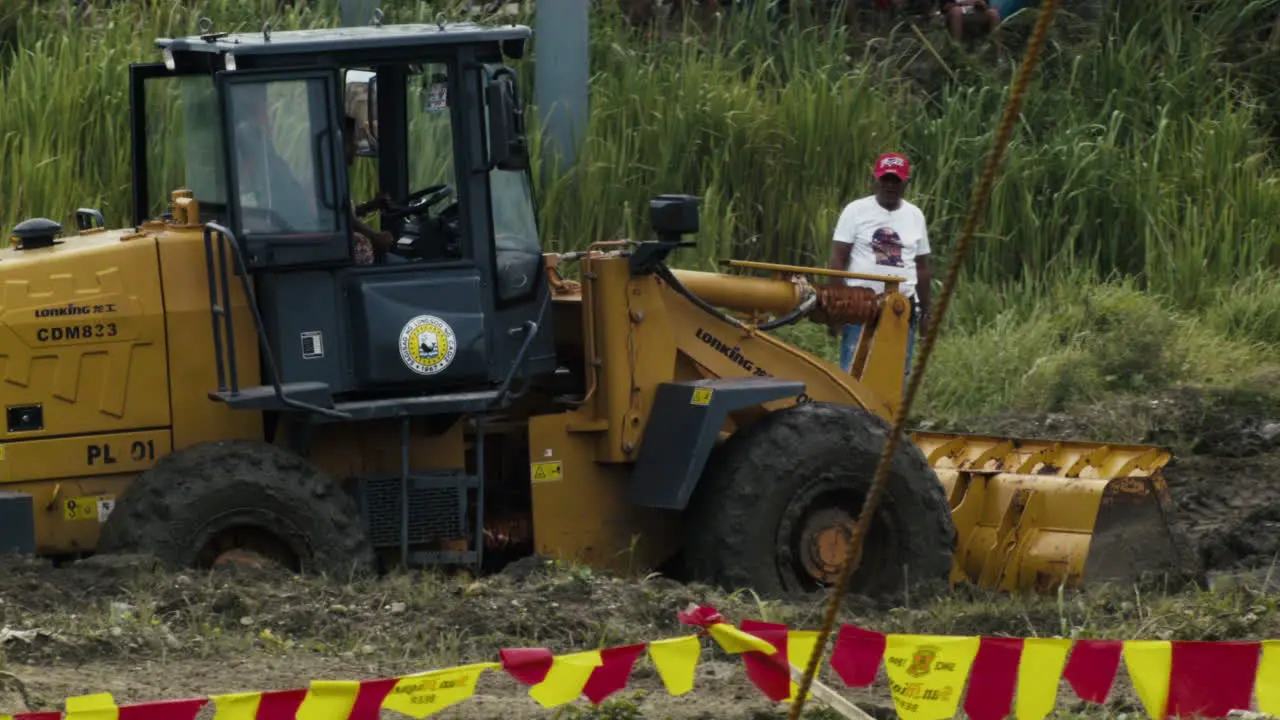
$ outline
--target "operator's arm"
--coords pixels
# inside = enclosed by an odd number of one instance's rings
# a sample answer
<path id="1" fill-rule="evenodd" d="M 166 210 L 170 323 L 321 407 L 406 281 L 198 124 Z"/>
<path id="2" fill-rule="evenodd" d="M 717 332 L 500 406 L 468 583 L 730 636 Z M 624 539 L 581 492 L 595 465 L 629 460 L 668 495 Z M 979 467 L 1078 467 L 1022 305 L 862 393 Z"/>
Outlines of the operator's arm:
<path id="1" fill-rule="evenodd" d="M 927 223 L 921 212 L 920 225 L 922 233 L 917 246 L 915 264 L 917 276 L 916 293 L 921 313 L 918 331 L 924 332 L 929 320 L 931 308 L 931 282 L 932 278 L 931 257 L 931 247 L 928 234 Z"/>
<path id="2" fill-rule="evenodd" d="M 854 225 L 850 206 L 846 206 L 839 217 L 833 236 L 832 249 L 829 264 L 830 269 L 842 271 L 848 271 L 852 245 L 854 240 L 853 231 Z M 837 286 L 845 284 L 845 278 L 830 274 L 827 278 L 827 284 Z M 843 324 L 833 324 L 828 327 L 828 334 L 832 337 L 839 337 Z"/>
<path id="3" fill-rule="evenodd" d="M 921 330 L 923 330 L 931 309 L 931 254 L 917 255 L 915 262 L 917 274 L 917 282 L 916 293 L 921 309 Z"/>
<path id="4" fill-rule="evenodd" d="M 390 206 L 391 198 L 389 193 L 385 191 L 370 201 L 356 205 L 355 210 L 356 215 L 362 217 L 376 211 L 386 210 Z"/>
<path id="5" fill-rule="evenodd" d="M 350 218 L 351 226 L 353 231 L 362 235 L 369 240 L 376 250 L 383 252 L 391 250 L 395 243 L 392 235 L 388 232 L 375 230 L 359 219 L 354 208 Z"/>
<path id="6" fill-rule="evenodd" d="M 832 249 L 829 264 L 830 269 L 841 271 L 848 271 L 852 245 L 854 241 L 853 233 L 854 225 L 851 209 L 847 206 L 840 215 L 833 235 Z M 833 285 L 841 285 L 845 283 L 845 279 L 834 275 L 828 275 L 827 283 Z"/>

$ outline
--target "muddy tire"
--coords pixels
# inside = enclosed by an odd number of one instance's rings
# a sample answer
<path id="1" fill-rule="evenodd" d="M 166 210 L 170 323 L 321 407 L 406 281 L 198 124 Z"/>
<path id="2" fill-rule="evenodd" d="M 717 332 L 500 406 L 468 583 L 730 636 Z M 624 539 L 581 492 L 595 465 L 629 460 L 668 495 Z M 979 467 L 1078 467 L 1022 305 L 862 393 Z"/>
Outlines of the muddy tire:
<path id="1" fill-rule="evenodd" d="M 333 481 L 300 457 L 272 445 L 246 441 L 221 441 L 191 446 L 168 455 L 134 481 L 119 498 L 102 531 L 96 551 L 104 553 L 136 553 L 152 555 L 172 568 L 208 568 L 224 553 L 233 556 L 248 551 L 298 572 L 323 573 L 343 577 L 370 572 L 376 567 L 374 553 L 364 531 L 355 502 Z"/>
<path id="2" fill-rule="evenodd" d="M 735 434 L 717 449 L 710 460 L 688 513 L 685 563 L 696 579 L 717 584 L 730 591 L 748 588 L 766 597 L 792 597 L 822 590 L 833 585 L 849 534 L 870 486 L 890 428 L 882 419 L 863 409 L 824 403 L 809 403 L 775 412 Z M 894 461 L 888 488 L 865 541 L 862 562 L 849 583 L 850 594 L 874 597 L 900 596 L 908 585 L 938 587 L 947 583 L 957 537 L 944 491 L 920 449 L 904 437 Z"/>

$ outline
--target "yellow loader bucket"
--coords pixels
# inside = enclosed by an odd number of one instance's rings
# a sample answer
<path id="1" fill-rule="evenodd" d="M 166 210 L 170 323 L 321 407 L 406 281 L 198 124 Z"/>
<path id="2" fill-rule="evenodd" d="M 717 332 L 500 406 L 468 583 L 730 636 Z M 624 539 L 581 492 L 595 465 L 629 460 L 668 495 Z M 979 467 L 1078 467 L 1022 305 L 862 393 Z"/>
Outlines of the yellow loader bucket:
<path id="1" fill-rule="evenodd" d="M 952 583 L 968 582 L 990 590 L 1052 592 L 1059 586 L 1078 587 L 1087 576 L 1088 582 L 1132 579 L 1142 572 L 1173 566 L 1182 559 L 1168 517 L 1172 502 L 1160 471 L 1172 455 L 1165 449 L 1150 446 L 1040 440 L 921 432 L 911 434 L 947 491 L 958 536 Z"/>

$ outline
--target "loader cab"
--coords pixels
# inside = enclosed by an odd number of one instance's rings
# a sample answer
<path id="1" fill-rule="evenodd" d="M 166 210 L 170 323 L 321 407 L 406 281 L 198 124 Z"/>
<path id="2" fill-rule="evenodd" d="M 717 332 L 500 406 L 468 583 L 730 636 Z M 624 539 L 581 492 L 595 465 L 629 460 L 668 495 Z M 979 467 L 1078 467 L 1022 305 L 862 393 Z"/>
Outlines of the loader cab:
<path id="1" fill-rule="evenodd" d="M 386 26 L 237 34 L 217 33 L 206 26 L 200 36 L 158 40 L 165 63 L 133 67 L 131 82 L 134 117 L 135 220 L 139 223 L 160 210 L 175 182 L 192 192 L 206 225 L 211 295 L 229 283 L 215 272 L 214 255 L 230 250 L 252 279 L 264 362 L 262 387 L 240 388 L 235 378 L 220 378 L 216 398 L 236 407 L 257 410 L 340 409 L 328 416 L 370 417 L 499 408 L 513 381 L 552 374 L 556 366 L 518 81 L 503 60 L 522 56 L 529 29 L 522 26 L 486 27 L 466 23 Z M 395 206 L 381 214 L 381 227 L 395 238 L 394 248 L 370 264 L 357 263 L 353 206 L 381 193 L 389 194 Z M 186 152 L 183 178 L 149 161 L 156 128 L 179 125 Z M 357 158 L 348 168 L 348 117 L 355 119 Z M 168 92 L 157 122 L 153 86 Z"/>

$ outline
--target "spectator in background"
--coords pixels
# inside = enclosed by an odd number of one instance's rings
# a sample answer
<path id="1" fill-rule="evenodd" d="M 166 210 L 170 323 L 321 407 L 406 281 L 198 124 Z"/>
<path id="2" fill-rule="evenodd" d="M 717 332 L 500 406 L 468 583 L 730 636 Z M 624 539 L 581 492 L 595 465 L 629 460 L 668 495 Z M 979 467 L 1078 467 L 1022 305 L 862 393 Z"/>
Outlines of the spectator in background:
<path id="1" fill-rule="evenodd" d="M 910 163 L 904 155 L 887 152 L 878 158 L 873 168 L 874 194 L 853 201 L 843 209 L 834 232 L 830 265 L 832 269 L 870 274 L 905 277 L 898 290 L 912 301 L 905 371 L 909 374 L 914 351 L 915 336 L 921 327 L 926 326 L 930 307 L 931 253 L 925 217 L 921 210 L 903 197 L 910 178 Z M 841 338 L 840 365 L 845 372 L 849 372 L 862 325 L 851 324 L 843 326 Z M 883 293 L 884 282 L 844 278 L 846 285 L 866 287 Z M 838 329 L 834 327 L 829 330 L 834 335 Z M 832 277 L 833 284 L 842 279 Z"/>
<path id="2" fill-rule="evenodd" d="M 941 6 L 942 13 L 946 18 L 951 34 L 956 41 L 962 41 L 989 34 L 999 49 L 999 29 L 1001 21 L 1000 13 L 984 0 L 943 0 Z"/>

